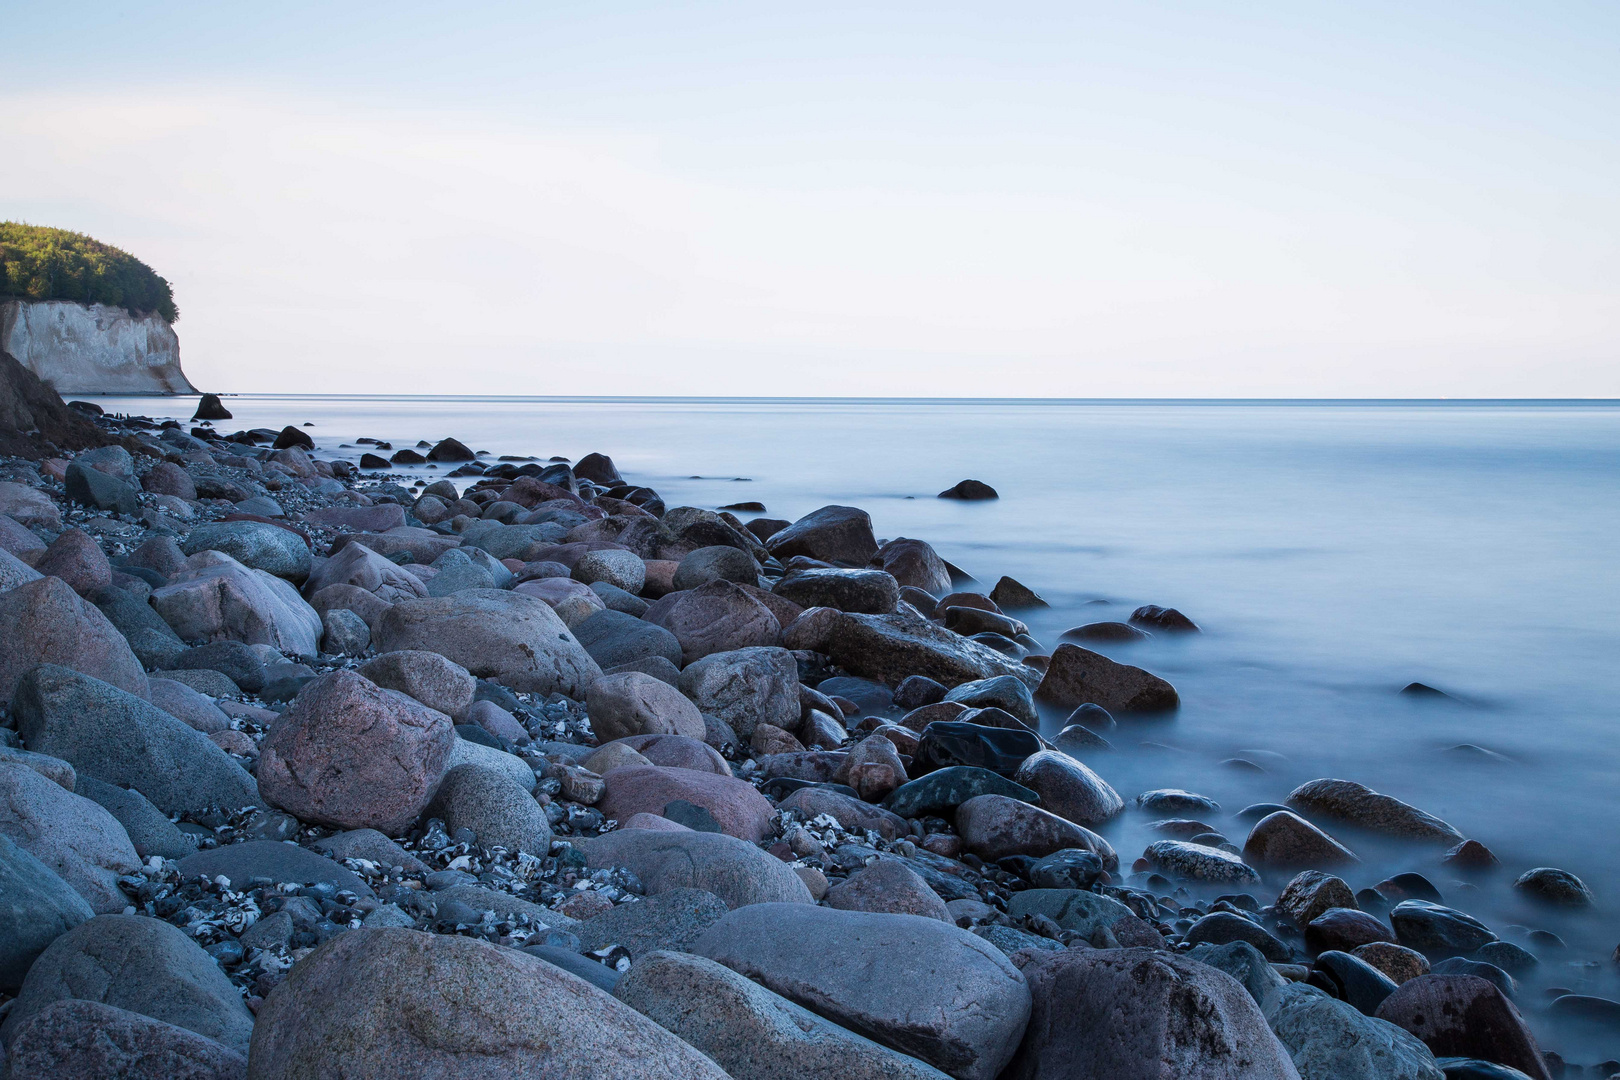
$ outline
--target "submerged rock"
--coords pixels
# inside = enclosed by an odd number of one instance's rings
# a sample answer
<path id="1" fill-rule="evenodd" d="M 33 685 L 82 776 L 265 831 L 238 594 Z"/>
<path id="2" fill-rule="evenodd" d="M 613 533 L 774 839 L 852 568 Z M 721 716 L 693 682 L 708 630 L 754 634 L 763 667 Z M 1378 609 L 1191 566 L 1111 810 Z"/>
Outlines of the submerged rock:
<path id="1" fill-rule="evenodd" d="M 1140 668 L 1116 662 L 1102 655 L 1072 644 L 1061 644 L 1053 653 L 1036 693 L 1038 699 L 1061 708 L 1072 708 L 1085 704 L 1095 704 L 1113 713 L 1159 713 L 1177 710 L 1180 698 L 1170 683 Z"/>
<path id="2" fill-rule="evenodd" d="M 1453 844 L 1464 840 L 1462 834 L 1446 822 L 1390 796 L 1380 794 L 1358 783 L 1333 779 L 1319 779 L 1300 786 L 1289 795 L 1287 803 L 1303 813 L 1341 822 L 1374 832 L 1418 841 Z"/>

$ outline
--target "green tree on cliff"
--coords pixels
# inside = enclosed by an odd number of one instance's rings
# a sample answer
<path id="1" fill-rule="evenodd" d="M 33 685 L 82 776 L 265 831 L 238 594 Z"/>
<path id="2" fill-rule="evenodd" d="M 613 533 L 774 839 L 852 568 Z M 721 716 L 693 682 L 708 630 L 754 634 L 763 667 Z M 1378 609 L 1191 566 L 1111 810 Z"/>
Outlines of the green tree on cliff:
<path id="1" fill-rule="evenodd" d="M 172 324 L 179 316 L 170 284 L 144 263 L 125 252 L 79 233 L 9 221 L 0 223 L 0 297 L 19 297 L 34 300 L 67 300 L 116 306 L 140 313 L 155 312 Z"/>

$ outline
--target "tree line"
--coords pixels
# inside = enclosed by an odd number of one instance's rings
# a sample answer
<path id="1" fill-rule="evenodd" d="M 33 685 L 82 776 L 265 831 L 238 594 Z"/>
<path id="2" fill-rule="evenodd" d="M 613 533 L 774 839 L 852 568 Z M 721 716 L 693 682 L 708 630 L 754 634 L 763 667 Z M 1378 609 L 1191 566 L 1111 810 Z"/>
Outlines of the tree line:
<path id="1" fill-rule="evenodd" d="M 18 297 L 33 300 L 66 300 L 115 306 L 142 314 L 155 312 L 171 324 L 180 317 L 170 284 L 141 261 L 126 252 L 77 232 L 8 221 L 0 223 L 0 297 Z"/>

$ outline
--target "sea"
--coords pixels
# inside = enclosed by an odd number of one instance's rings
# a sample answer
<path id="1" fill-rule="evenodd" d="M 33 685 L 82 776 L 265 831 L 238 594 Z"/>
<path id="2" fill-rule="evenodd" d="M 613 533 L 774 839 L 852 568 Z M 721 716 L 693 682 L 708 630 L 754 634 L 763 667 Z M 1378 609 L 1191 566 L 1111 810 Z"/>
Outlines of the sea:
<path id="1" fill-rule="evenodd" d="M 1550 1028 L 1534 1015 L 1555 990 L 1620 998 L 1620 425 L 1620 401 L 1205 401 L 726 399 L 227 395 L 228 429 L 305 424 L 322 454 L 358 458 L 363 435 L 405 447 L 451 435 L 493 455 L 610 455 L 628 480 L 658 489 L 668 506 L 762 502 L 769 517 L 792 519 L 831 503 L 869 511 L 879 538 L 920 537 L 988 588 L 1006 574 L 1037 591 L 1051 607 L 1019 615 L 1048 648 L 1071 626 L 1126 617 L 1142 603 L 1179 608 L 1202 632 L 1092 648 L 1170 679 L 1183 702 L 1172 718 L 1122 721 L 1086 761 L 1129 801 L 1146 789 L 1181 787 L 1218 800 L 1220 812 L 1201 816 L 1240 847 L 1249 827 L 1233 815 L 1251 803 L 1282 802 L 1296 785 L 1323 776 L 1357 781 L 1442 817 L 1498 855 L 1500 872 L 1466 877 L 1441 864 L 1436 851 L 1332 829 L 1362 860 L 1344 875 L 1357 890 L 1404 871 L 1423 873 L 1453 905 L 1541 957 L 1518 991 L 1545 1044 L 1575 1061 L 1620 1055 L 1620 1030 Z M 1563 912 L 1526 902 L 1510 886 L 1519 872 L 1544 865 L 1573 871 L 1598 895 L 1595 909 Z M 1103 831 L 1128 865 L 1152 839 L 1147 814 L 1131 810 Z M 94 398 L 109 411 L 188 419 L 196 398 Z M 966 503 L 936 496 L 965 477 L 993 485 L 998 500 Z M 1442 690 L 1445 697 L 1400 694 L 1413 681 Z M 443 472 L 401 469 L 429 480 Z M 1045 717 L 1049 735 L 1065 718 Z"/>

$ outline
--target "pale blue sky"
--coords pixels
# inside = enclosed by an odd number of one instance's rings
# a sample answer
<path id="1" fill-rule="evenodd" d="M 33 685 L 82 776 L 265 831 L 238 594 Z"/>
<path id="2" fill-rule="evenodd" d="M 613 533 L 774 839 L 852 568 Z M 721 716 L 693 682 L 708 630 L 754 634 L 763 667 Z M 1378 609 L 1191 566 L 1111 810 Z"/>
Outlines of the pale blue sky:
<path id="1" fill-rule="evenodd" d="M 184 359 L 195 380 L 223 389 L 977 396 L 1620 396 L 1620 9 L 1612 4 L 656 4 L 101 4 L 4 3 L 8 56 L 0 71 L 0 215 L 83 230 L 136 252 L 176 284 Z"/>

